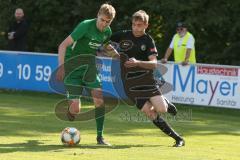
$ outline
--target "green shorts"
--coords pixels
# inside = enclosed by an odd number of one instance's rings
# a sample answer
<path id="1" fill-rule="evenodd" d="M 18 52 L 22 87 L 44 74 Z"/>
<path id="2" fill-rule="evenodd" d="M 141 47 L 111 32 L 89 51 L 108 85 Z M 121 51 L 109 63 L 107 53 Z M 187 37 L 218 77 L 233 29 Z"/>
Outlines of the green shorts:
<path id="1" fill-rule="evenodd" d="M 66 76 L 64 80 L 64 85 L 66 90 L 66 94 L 68 99 L 80 99 L 80 97 L 82 94 L 83 89 L 87 90 L 88 91 L 97 88 L 101 88 L 101 82 L 99 76 L 97 75 L 92 76 L 91 81 L 90 80 L 86 80 L 80 75 L 76 75 L 72 74 L 74 75 Z"/>
<path id="2" fill-rule="evenodd" d="M 79 99 L 82 94 L 83 88 L 87 90 L 90 90 L 96 88 L 101 88 L 100 77 L 99 79 L 98 74 L 96 66 L 96 60 L 95 56 L 89 55 L 81 55 L 73 57 L 67 58 L 66 57 L 66 61 L 64 65 L 65 70 L 65 74 L 64 83 L 68 99 Z"/>

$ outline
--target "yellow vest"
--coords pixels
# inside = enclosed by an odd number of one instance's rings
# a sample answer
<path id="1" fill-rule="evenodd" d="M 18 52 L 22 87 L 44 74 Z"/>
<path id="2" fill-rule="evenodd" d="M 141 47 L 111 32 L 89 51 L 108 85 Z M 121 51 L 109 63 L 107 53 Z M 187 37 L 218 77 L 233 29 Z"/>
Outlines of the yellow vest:
<path id="1" fill-rule="evenodd" d="M 187 48 L 186 46 L 190 36 L 191 36 L 191 33 L 187 32 L 185 36 L 183 37 L 181 46 L 178 46 L 179 42 L 181 37 L 177 34 L 174 35 L 174 42 L 173 40 L 174 48 L 174 58 L 175 62 L 179 63 L 180 62 L 184 61 L 185 59 L 186 52 Z M 193 46 L 194 47 L 191 51 L 189 59 L 190 64 L 191 63 L 196 63 L 195 52 L 195 47 Z"/>

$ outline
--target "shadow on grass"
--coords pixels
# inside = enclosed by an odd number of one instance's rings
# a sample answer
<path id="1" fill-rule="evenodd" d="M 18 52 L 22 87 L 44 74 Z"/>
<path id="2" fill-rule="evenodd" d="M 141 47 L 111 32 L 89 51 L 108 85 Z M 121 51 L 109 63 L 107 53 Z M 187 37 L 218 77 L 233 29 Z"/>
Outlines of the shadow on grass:
<path id="1" fill-rule="evenodd" d="M 40 152 L 49 151 L 58 152 L 62 152 L 63 150 L 76 148 L 83 149 L 126 149 L 130 148 L 155 147 L 159 147 L 163 145 L 160 145 L 119 145 L 107 146 L 95 145 L 91 145 L 81 144 L 76 146 L 70 147 L 69 147 L 62 145 L 44 145 L 44 143 L 37 140 L 29 140 L 25 143 L 20 143 L 4 144 L 0 144 L 0 153 L 4 153 L 23 152 Z"/>
<path id="2" fill-rule="evenodd" d="M 45 143 L 40 142 L 37 140 L 29 140 L 25 143 L 18 143 L 4 144 L 0 144 L 0 153 L 4 153 L 19 152 L 27 152 L 25 151 L 34 152 L 44 151 L 57 150 L 62 149 L 65 147 L 61 145 L 42 145 Z"/>

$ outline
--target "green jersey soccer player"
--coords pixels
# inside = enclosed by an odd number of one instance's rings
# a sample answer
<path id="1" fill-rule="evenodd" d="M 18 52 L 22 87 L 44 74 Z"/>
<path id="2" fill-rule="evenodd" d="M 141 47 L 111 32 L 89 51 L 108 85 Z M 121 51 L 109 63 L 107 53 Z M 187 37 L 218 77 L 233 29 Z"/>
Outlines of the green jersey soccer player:
<path id="1" fill-rule="evenodd" d="M 80 99 L 80 95 L 83 87 L 91 90 L 91 94 L 93 98 L 94 104 L 96 108 L 95 111 L 95 116 L 97 128 L 97 144 L 110 145 L 103 138 L 102 133 L 103 135 L 104 112 L 105 108 L 102 93 L 100 80 L 97 75 L 97 71 L 95 61 L 95 57 L 97 49 L 102 45 L 110 39 L 111 33 L 110 25 L 115 16 L 115 10 L 112 5 L 107 4 L 103 4 L 98 12 L 97 18 L 95 19 L 86 20 L 80 23 L 68 37 L 60 44 L 58 52 L 59 68 L 57 74 L 57 80 L 64 80 L 65 87 L 67 92 L 67 96 L 69 100 L 69 109 L 67 114 L 70 120 L 74 120 L 75 115 L 80 112 L 81 104 Z"/>

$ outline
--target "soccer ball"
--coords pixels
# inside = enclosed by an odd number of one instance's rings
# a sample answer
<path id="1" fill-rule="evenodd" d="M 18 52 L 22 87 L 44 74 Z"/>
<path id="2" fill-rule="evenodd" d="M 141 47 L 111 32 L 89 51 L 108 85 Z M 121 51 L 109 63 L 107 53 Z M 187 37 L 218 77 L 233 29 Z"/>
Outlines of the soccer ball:
<path id="1" fill-rule="evenodd" d="M 69 146 L 74 146 L 78 144 L 79 144 L 79 143 L 81 139 L 79 130 L 75 129 L 77 128 L 72 127 L 68 127 L 64 129 L 61 134 L 61 140 L 64 145 Z"/>

